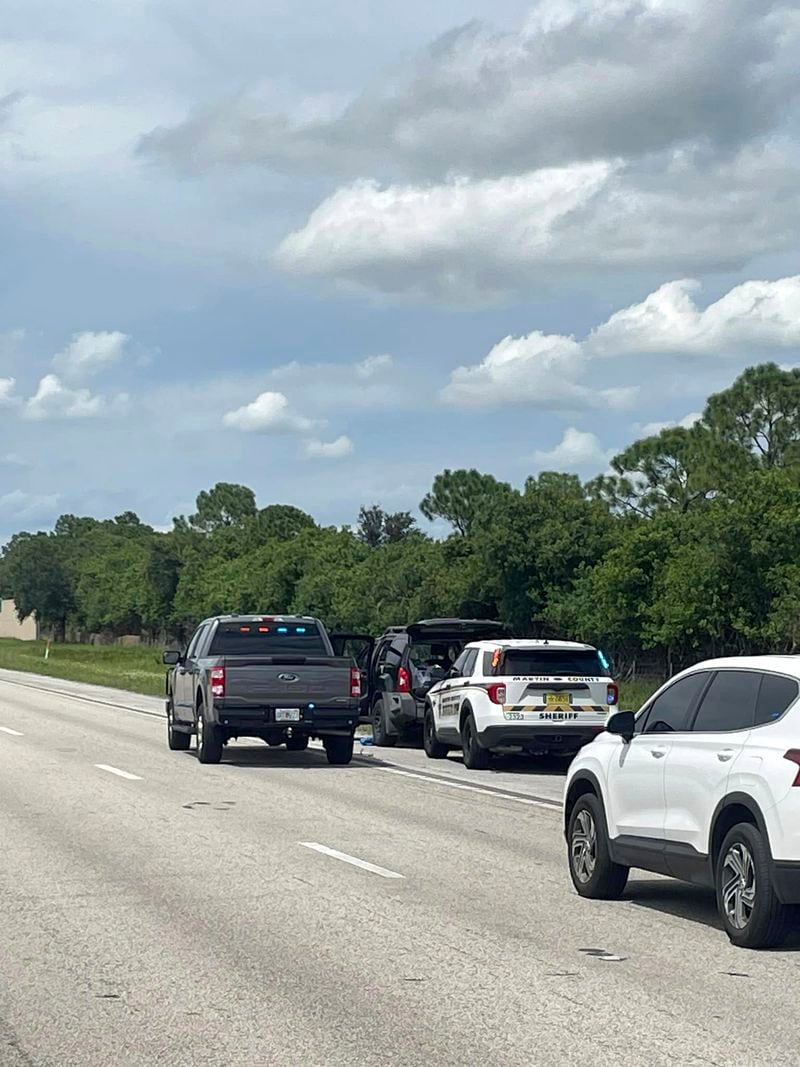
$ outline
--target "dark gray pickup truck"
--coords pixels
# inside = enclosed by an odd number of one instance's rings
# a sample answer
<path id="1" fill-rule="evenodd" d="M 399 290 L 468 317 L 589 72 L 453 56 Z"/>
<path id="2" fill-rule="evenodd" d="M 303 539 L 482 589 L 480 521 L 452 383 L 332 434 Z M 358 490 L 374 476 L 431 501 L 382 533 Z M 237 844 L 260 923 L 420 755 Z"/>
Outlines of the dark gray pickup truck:
<path id="1" fill-rule="evenodd" d="M 274 747 L 284 743 L 290 751 L 303 751 L 311 738 L 321 738 L 330 764 L 350 763 L 361 695 L 361 672 L 352 658 L 336 656 L 323 624 L 310 616 L 240 615 L 209 618 L 199 625 L 185 652 L 165 651 L 164 662 L 170 667 L 166 687 L 169 748 L 186 751 L 195 735 L 197 759 L 202 763 L 219 763 L 226 742 L 237 737 L 257 737 Z"/>

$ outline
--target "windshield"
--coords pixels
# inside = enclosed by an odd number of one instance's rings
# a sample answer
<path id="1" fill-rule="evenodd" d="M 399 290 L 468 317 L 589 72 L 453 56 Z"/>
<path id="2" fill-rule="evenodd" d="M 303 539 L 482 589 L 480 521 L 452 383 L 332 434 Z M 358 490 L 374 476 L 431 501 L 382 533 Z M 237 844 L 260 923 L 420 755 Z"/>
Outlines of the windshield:
<path id="1" fill-rule="evenodd" d="M 605 676 L 607 672 L 596 650 L 557 650 L 549 651 L 541 648 L 533 650 L 520 649 L 507 651 L 496 673 L 504 676 L 527 675 L 559 676 L 563 675 L 592 676 Z"/>
<path id="2" fill-rule="evenodd" d="M 272 655 L 286 653 L 306 655 L 327 655 L 328 651 L 318 627 L 314 624 L 276 623 L 266 624 L 252 623 L 221 624 L 214 637 L 209 652 L 210 656 L 243 655 Z"/>

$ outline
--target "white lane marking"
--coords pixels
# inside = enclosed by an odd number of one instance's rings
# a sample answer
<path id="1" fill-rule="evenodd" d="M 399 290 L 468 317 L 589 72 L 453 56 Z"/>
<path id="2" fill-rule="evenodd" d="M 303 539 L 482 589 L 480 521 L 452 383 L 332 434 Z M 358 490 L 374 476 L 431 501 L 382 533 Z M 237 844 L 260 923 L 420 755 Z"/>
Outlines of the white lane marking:
<path id="1" fill-rule="evenodd" d="M 94 766 L 98 769 L 102 770 L 127 780 L 135 780 L 139 781 L 143 779 L 139 776 L 109 765 L 101 764 L 95 764 Z"/>
<path id="2" fill-rule="evenodd" d="M 369 862 L 317 843 L 307 842 L 300 842 L 301 846 L 347 863 L 387 879 L 404 879 L 403 875 L 373 864 Z"/>
<path id="3" fill-rule="evenodd" d="M 522 797 L 492 789 L 487 789 L 470 784 L 436 778 L 391 767 L 378 768 L 385 772 L 423 781 L 429 784 L 464 790 L 526 805 L 539 807 L 547 810 L 561 812 L 561 803 L 555 800 L 551 803 L 534 799 Z"/>
<path id="4" fill-rule="evenodd" d="M 20 732 L 15 730 L 4 726 L 0 726 L 0 731 L 7 734 L 11 736 L 18 737 L 25 736 Z"/>

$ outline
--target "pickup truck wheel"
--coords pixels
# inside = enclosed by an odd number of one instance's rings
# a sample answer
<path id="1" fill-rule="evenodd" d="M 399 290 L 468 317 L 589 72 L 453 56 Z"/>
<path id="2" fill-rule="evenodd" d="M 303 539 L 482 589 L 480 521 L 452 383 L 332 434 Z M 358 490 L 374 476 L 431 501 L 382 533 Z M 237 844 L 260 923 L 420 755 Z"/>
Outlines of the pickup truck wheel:
<path id="1" fill-rule="evenodd" d="M 436 733 L 435 724 L 432 709 L 426 708 L 423 729 L 423 747 L 426 755 L 432 759 L 442 759 L 446 758 L 449 752 L 449 746 L 439 742 Z"/>
<path id="2" fill-rule="evenodd" d="M 196 755 L 199 762 L 203 764 L 212 764 L 221 762 L 223 747 L 223 741 L 219 727 L 215 724 L 206 721 L 202 702 L 197 710 L 196 736 L 197 740 Z"/>
<path id="3" fill-rule="evenodd" d="M 329 764 L 334 765 L 345 765 L 351 762 L 353 754 L 354 740 L 353 736 L 331 736 L 323 739 L 324 746 Z"/>
<path id="4" fill-rule="evenodd" d="M 375 746 L 380 747 L 394 747 L 398 739 L 396 735 L 389 734 L 386 719 L 386 715 L 382 699 L 379 698 L 374 702 L 372 716 L 373 738 Z"/>
<path id="5" fill-rule="evenodd" d="M 304 751 L 308 748 L 309 740 L 308 734 L 303 736 L 291 737 L 286 740 L 286 747 L 288 751 Z"/>
<path id="6" fill-rule="evenodd" d="M 491 758 L 489 751 L 483 748 L 479 743 L 475 721 L 471 711 L 465 720 L 462 729 L 462 745 L 464 766 L 469 769 L 484 770 L 489 768 Z"/>
<path id="7" fill-rule="evenodd" d="M 171 696 L 167 703 L 167 722 L 168 744 L 169 749 L 173 751 L 186 751 L 190 748 L 191 736 L 189 733 L 175 730 L 174 725 L 174 708 Z"/>

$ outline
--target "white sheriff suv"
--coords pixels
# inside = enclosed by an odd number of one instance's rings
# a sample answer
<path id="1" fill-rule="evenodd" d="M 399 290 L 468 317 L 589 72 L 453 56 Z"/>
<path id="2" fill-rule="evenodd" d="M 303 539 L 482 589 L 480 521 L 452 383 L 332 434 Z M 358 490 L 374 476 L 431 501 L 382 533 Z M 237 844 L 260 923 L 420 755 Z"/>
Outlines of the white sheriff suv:
<path id="1" fill-rule="evenodd" d="M 565 791 L 565 825 L 570 873 L 577 892 L 584 897 L 611 899 L 621 896 L 632 867 L 715 888 L 720 918 L 732 943 L 753 949 L 778 945 L 797 921 L 800 885 L 800 657 L 774 655 L 705 661 L 673 677 L 638 712 L 618 711 L 609 717 L 606 731 L 580 753 L 569 769 Z"/>
<path id="2" fill-rule="evenodd" d="M 608 710 L 618 702 L 618 688 L 609 676 L 609 663 L 603 653 L 589 645 L 571 642 L 526 639 L 476 641 L 467 645 L 444 680 L 436 684 L 427 694 L 423 736 L 425 753 L 432 759 L 444 759 L 452 748 L 461 748 L 466 768 L 487 769 L 492 751 L 517 750 L 573 754 L 604 730 Z"/>

